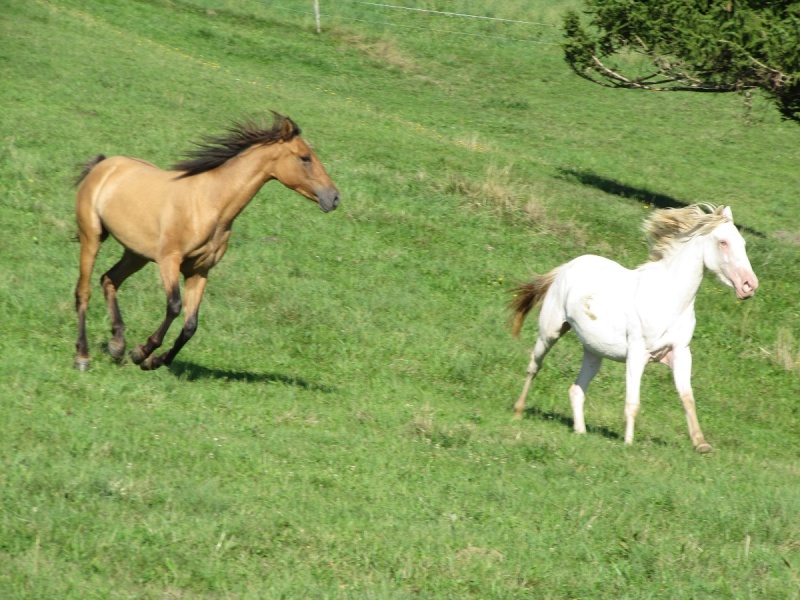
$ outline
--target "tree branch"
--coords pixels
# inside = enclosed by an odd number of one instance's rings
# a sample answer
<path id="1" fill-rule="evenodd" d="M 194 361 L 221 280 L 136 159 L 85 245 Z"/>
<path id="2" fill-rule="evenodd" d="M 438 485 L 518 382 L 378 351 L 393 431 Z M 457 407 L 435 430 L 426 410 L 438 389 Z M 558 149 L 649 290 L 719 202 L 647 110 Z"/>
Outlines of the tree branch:
<path id="1" fill-rule="evenodd" d="M 593 69 L 605 78 L 613 82 L 612 84 L 600 82 L 584 73 L 584 77 L 594 82 L 607 87 L 635 89 L 641 89 L 651 91 L 688 91 L 710 93 L 724 93 L 758 88 L 756 85 L 750 85 L 743 82 L 737 82 L 728 84 L 720 83 L 705 82 L 692 78 L 685 74 L 677 72 L 673 75 L 668 72 L 661 71 L 648 76 L 646 78 L 630 79 L 606 66 L 597 56 L 592 55 Z M 648 79 L 660 74 L 664 78 L 657 81 L 648 81 Z"/>

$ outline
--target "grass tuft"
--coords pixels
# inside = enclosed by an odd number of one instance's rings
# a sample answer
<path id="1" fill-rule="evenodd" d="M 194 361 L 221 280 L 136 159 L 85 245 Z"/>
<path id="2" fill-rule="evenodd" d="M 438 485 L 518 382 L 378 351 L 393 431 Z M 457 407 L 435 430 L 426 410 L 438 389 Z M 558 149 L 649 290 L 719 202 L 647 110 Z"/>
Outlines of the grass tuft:
<path id="1" fill-rule="evenodd" d="M 508 166 L 501 168 L 489 165 L 483 179 L 475 180 L 462 173 L 450 173 L 441 187 L 443 192 L 460 196 L 466 199 L 470 207 L 486 209 L 494 215 L 525 223 L 541 223 L 546 217 L 546 212 L 543 204 L 535 195 L 532 187 L 517 180 L 512 176 L 512 168 Z"/>
<path id="2" fill-rule="evenodd" d="M 791 330 L 786 327 L 780 327 L 777 331 L 777 338 L 775 343 L 774 350 L 770 355 L 775 364 L 787 371 L 800 371 L 800 343 L 794 337 Z"/>

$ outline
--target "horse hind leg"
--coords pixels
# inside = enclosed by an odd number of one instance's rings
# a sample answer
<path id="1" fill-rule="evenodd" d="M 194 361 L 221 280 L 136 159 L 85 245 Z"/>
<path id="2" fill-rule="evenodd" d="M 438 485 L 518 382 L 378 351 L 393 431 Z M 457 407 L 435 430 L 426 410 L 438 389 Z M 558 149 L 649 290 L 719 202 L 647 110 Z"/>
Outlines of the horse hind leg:
<path id="1" fill-rule="evenodd" d="M 524 413 L 526 405 L 526 399 L 531 385 L 542 365 L 545 357 L 558 340 L 570 329 L 570 325 L 565 321 L 559 320 L 558 324 L 554 326 L 549 326 L 544 319 L 540 318 L 539 334 L 526 372 L 526 379 L 521 393 L 514 405 L 515 418 L 521 418 Z"/>
<path id="2" fill-rule="evenodd" d="M 84 209 L 86 203 L 79 203 L 76 212 L 79 231 L 78 235 L 80 244 L 79 271 L 79 276 L 75 291 L 76 310 L 78 317 L 78 335 L 76 343 L 76 356 L 73 363 L 75 368 L 81 371 L 88 370 L 90 363 L 86 330 L 86 315 L 91 295 L 90 277 L 103 239 L 103 228 L 97 215 Z"/>
<path id="3" fill-rule="evenodd" d="M 633 346 L 629 345 L 628 354 L 626 361 L 626 393 L 625 413 L 626 425 L 624 439 L 625 445 L 632 445 L 634 436 L 635 421 L 640 409 L 641 387 L 641 381 L 643 373 L 649 357 L 643 347 Z"/>
<path id="4" fill-rule="evenodd" d="M 119 288 L 126 279 L 141 269 L 147 263 L 147 259 L 126 249 L 124 253 L 118 262 L 101 277 L 101 287 L 103 291 L 111 321 L 111 330 L 112 336 L 107 345 L 107 350 L 111 357 L 118 362 L 123 359 L 125 348 L 125 341 L 124 334 L 125 328 L 117 300 L 117 293 Z"/>
<path id="5" fill-rule="evenodd" d="M 570 388 L 569 393 L 573 415 L 573 427 L 575 431 L 580 434 L 586 434 L 586 428 L 583 409 L 585 400 L 585 396 L 590 383 L 597 374 L 602 364 L 602 357 L 601 357 L 585 349 L 580 372 L 574 383 Z"/>

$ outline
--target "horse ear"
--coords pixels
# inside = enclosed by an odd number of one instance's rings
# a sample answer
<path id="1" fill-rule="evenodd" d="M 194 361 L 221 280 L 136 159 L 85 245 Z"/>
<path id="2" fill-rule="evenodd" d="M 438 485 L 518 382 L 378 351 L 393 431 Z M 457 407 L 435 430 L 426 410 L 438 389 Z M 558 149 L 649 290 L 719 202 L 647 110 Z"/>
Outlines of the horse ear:
<path id="1" fill-rule="evenodd" d="M 281 126 L 281 131 L 280 136 L 281 140 L 285 141 L 289 141 L 300 133 L 299 127 L 288 117 L 284 117 Z"/>
<path id="2" fill-rule="evenodd" d="M 729 206 L 725 206 L 722 210 L 722 215 L 733 221 L 733 218 L 731 209 Z"/>
<path id="3" fill-rule="evenodd" d="M 294 137 L 300 134 L 299 128 L 290 118 L 279 113 L 273 110 L 269 111 L 273 114 L 274 120 L 273 130 L 280 128 L 279 137 L 279 141 L 289 141 Z"/>

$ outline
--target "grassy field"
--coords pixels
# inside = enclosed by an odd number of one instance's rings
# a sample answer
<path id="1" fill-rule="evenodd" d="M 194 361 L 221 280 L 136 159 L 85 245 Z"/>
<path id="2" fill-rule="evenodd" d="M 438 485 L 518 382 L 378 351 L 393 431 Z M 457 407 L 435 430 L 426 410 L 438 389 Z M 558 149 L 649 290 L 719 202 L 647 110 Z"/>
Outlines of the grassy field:
<path id="1" fill-rule="evenodd" d="M 738 97 L 610 92 L 570 73 L 557 46 L 559 14 L 577 2 L 415 1 L 416 7 L 540 23 L 531 25 L 391 11 L 353 2 L 323 2 L 323 35 L 315 34 L 311 3 L 211 0 L 7 0 L 0 14 L 0 351 L 0 598 L 799 598 L 800 585 L 800 343 L 797 203 L 800 126 L 782 123 L 767 102 L 757 100 L 749 115 Z M 168 167 L 198 140 L 244 115 L 268 115 L 271 108 L 297 120 L 342 193 L 342 206 L 329 215 L 276 183 L 267 184 L 235 224 L 228 255 L 211 274 L 197 333 L 170 368 L 147 373 L 102 354 L 110 326 L 97 285 L 88 320 L 93 366 L 84 374 L 72 369 L 76 325 L 73 298 L 78 256 L 73 213 L 75 165 L 98 153 L 131 155 Z M 701 423 L 714 453 L 694 454 L 669 370 L 657 364 L 647 368 L 635 445 L 623 446 L 624 366 L 607 362 L 588 394 L 586 436 L 573 435 L 567 390 L 580 365 L 581 347 L 570 335 L 553 350 L 531 393 L 527 419 L 511 418 L 535 334 L 535 319 L 515 341 L 506 324 L 508 287 L 584 253 L 604 254 L 632 268 L 648 257 L 640 226 L 650 209 L 700 201 L 731 205 L 762 287 L 747 303 L 709 277 L 698 296 L 693 380 Z M 130 344 L 145 340 L 163 316 L 165 299 L 152 265 L 126 283 L 119 295 Z M 120 257 L 119 245 L 109 239 L 99 257 L 94 281 Z"/>

